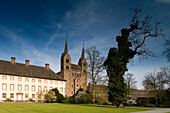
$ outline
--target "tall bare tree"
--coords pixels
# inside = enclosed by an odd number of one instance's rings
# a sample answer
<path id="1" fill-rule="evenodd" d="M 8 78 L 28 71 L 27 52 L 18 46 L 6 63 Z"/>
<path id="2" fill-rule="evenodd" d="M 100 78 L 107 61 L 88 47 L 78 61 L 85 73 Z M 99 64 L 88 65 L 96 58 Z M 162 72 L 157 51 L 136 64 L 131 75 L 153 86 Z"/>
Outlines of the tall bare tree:
<path id="1" fill-rule="evenodd" d="M 150 49 L 146 47 L 146 43 L 147 39 L 154 38 L 161 36 L 165 36 L 162 33 L 162 29 L 159 29 L 159 24 L 160 26 L 161 22 L 155 22 L 155 23 L 151 21 L 151 17 L 147 15 L 142 14 L 141 9 L 133 9 L 134 15 L 132 19 L 132 21 L 128 28 L 125 28 L 121 29 L 121 35 L 116 37 L 116 40 L 118 44 L 117 47 L 110 48 L 107 59 L 106 60 L 104 64 L 105 67 L 107 71 L 107 73 L 109 80 L 108 86 L 109 90 L 108 95 L 109 93 L 109 98 L 107 99 L 118 106 L 116 107 L 121 107 L 122 104 L 125 99 L 126 101 L 127 93 L 127 89 L 123 76 L 128 69 L 127 70 L 127 65 L 130 61 L 132 59 L 137 55 L 141 58 L 145 58 L 150 56 L 154 56 L 153 52 L 149 50 Z"/>
<path id="2" fill-rule="evenodd" d="M 156 103 L 154 104 L 158 105 L 158 99 L 159 99 L 161 103 L 161 101 L 164 95 L 163 90 L 164 90 L 168 87 L 165 86 L 168 84 L 168 72 L 169 74 L 168 69 L 168 67 L 161 67 L 161 70 L 158 72 L 154 72 L 156 71 L 148 73 L 147 73 L 144 79 L 142 85 L 143 83 L 144 88 L 149 91 L 150 94 L 154 96 L 155 100 Z"/>
<path id="3" fill-rule="evenodd" d="M 136 89 L 136 85 L 137 81 L 135 80 L 136 78 L 132 75 L 134 74 L 128 73 L 126 75 L 125 73 L 124 79 L 125 77 L 125 82 L 127 85 L 127 93 L 128 99 L 130 94 L 130 93 L 132 89 Z"/>
<path id="4" fill-rule="evenodd" d="M 93 47 L 87 48 L 85 51 L 87 55 L 86 57 L 88 64 L 88 77 L 90 80 L 92 84 L 93 101 L 94 104 L 95 102 L 95 92 L 94 87 L 96 82 L 102 82 L 100 81 L 104 78 L 99 74 L 103 71 L 104 67 L 103 69 L 103 64 L 105 60 L 105 59 L 102 55 L 101 57 L 101 52 L 98 50 L 97 50 L 95 46 Z"/>

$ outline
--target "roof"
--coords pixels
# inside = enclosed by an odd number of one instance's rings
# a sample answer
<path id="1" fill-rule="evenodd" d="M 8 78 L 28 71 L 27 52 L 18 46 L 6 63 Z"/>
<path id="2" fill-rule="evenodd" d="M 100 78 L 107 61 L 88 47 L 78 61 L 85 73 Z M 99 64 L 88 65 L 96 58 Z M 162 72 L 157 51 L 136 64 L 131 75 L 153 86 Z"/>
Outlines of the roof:
<path id="1" fill-rule="evenodd" d="M 12 63 L 9 61 L 0 60 L 0 74 L 6 74 L 10 75 L 23 76 L 27 77 L 42 78 L 47 79 L 58 80 L 62 80 L 66 81 L 64 79 L 59 76 L 50 69 L 46 69 L 46 67 L 37 66 L 33 65 L 28 65 L 20 63 Z"/>
<path id="2" fill-rule="evenodd" d="M 71 68 L 74 69 L 80 69 L 81 71 L 81 66 L 80 65 L 72 64 L 71 63 Z"/>
<path id="3" fill-rule="evenodd" d="M 108 92 L 108 87 L 105 85 L 101 85 L 95 84 L 94 87 L 95 93 L 98 94 L 107 94 Z M 91 92 L 92 92 L 92 84 L 90 82 L 88 86 L 88 91 Z"/>
<path id="4" fill-rule="evenodd" d="M 148 92 L 149 91 L 143 90 L 133 89 L 130 94 L 129 96 L 132 98 L 136 98 L 135 97 L 137 98 L 142 97 L 140 98 L 147 97 L 153 97 L 153 95 L 149 95 Z"/>

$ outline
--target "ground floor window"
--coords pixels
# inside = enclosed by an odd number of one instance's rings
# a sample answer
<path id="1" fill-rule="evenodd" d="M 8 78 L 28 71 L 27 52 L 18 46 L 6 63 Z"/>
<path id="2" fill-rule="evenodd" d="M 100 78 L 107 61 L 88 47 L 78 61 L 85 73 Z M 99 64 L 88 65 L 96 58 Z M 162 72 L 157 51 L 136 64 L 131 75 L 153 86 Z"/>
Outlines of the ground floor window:
<path id="1" fill-rule="evenodd" d="M 32 94 L 32 98 L 34 99 L 35 98 L 35 94 Z"/>
<path id="2" fill-rule="evenodd" d="M 12 92 L 10 95 L 10 98 L 14 98 L 14 94 Z"/>
<path id="3" fill-rule="evenodd" d="M 28 99 L 28 94 L 25 94 L 25 99 Z"/>
<path id="4" fill-rule="evenodd" d="M 3 95 L 3 98 L 6 98 L 6 93 L 3 93 L 2 97 Z"/>

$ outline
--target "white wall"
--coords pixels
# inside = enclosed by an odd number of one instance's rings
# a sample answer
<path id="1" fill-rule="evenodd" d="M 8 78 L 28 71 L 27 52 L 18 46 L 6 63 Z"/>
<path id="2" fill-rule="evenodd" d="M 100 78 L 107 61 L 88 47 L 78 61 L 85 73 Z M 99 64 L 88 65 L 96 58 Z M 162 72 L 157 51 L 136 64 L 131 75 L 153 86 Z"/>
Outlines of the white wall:
<path id="1" fill-rule="evenodd" d="M 0 101 L 6 100 L 7 97 L 8 98 L 10 98 L 10 93 L 14 93 L 14 98 L 10 100 L 17 100 L 17 95 L 15 94 L 19 93 L 23 93 L 23 100 L 29 100 L 29 98 L 32 98 L 32 94 L 35 94 L 35 99 L 33 100 L 37 100 L 37 96 L 36 94 L 38 91 L 38 86 L 41 86 L 43 92 L 45 85 L 47 88 L 47 90 L 50 90 L 51 86 L 53 88 L 58 88 L 59 92 L 65 96 L 65 85 L 66 85 L 65 81 L 55 80 L 44 79 L 38 78 L 24 77 L 19 76 L 5 75 L 0 74 Z M 7 89 L 5 90 L 2 89 L 2 84 L 5 83 L 7 84 Z M 22 85 L 22 89 L 20 92 L 18 89 L 18 84 L 21 84 Z M 10 90 L 10 84 L 14 84 L 14 90 Z M 29 87 L 29 91 L 26 91 L 25 89 L 25 85 L 28 85 Z M 6 94 L 6 98 L 1 98 L 3 93 L 7 93 Z M 36 86 L 35 87 L 35 91 L 32 91 L 32 85 Z M 25 94 L 28 94 L 28 99 L 25 99 Z M 5 80 L 4 81 L 3 76 L 6 76 L 7 79 Z M 10 80 L 10 77 L 14 77 L 14 80 Z M 63 92 L 60 92 L 60 88 L 63 88 Z M 20 81 L 18 79 L 20 77 L 23 79 Z M 24 79 L 28 78 L 29 80 L 28 82 Z M 35 82 L 32 82 L 32 79 L 35 79 Z M 38 80 L 41 80 L 41 83 L 38 82 Z M 46 83 L 43 81 L 47 80 L 47 83 Z M 53 83 L 49 82 L 52 81 Z"/>

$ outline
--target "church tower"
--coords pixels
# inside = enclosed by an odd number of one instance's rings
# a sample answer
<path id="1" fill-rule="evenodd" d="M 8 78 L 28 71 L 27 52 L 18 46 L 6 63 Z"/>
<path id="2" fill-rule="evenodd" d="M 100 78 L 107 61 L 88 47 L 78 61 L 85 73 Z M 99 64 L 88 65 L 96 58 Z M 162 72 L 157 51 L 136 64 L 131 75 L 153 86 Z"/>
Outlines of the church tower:
<path id="1" fill-rule="evenodd" d="M 87 63 L 85 58 L 84 49 L 84 42 L 83 45 L 81 56 L 79 60 L 78 65 L 82 66 L 81 67 L 81 75 L 83 76 L 81 76 L 83 81 L 82 84 L 82 88 L 85 90 L 87 90 Z"/>
<path id="2" fill-rule="evenodd" d="M 60 76 L 66 80 L 67 80 L 66 82 L 66 86 L 65 93 L 67 97 L 71 96 L 77 92 L 80 88 L 84 88 L 82 89 L 87 90 L 87 64 L 84 54 L 84 44 L 83 46 L 81 56 L 79 60 L 78 65 L 76 64 L 72 64 L 71 62 L 71 58 L 68 52 L 67 40 L 67 36 L 66 39 L 64 51 L 61 56 L 61 67 Z"/>

